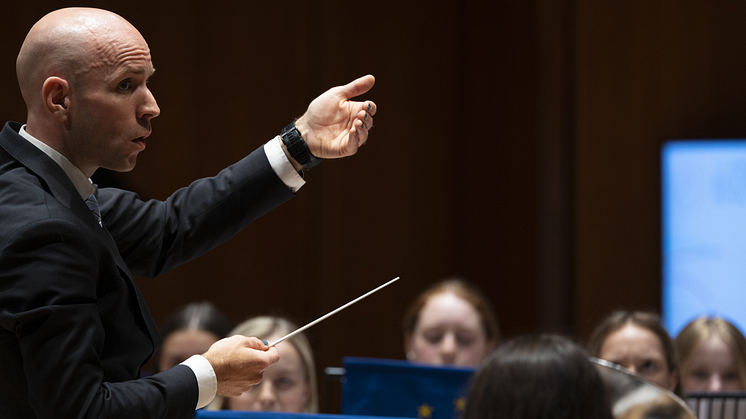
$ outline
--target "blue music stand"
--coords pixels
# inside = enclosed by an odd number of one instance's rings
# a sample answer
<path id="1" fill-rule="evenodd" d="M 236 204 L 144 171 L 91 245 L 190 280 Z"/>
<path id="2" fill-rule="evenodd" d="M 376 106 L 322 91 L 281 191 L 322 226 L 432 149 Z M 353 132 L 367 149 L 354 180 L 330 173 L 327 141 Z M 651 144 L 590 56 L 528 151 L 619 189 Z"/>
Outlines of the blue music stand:
<path id="1" fill-rule="evenodd" d="M 394 416 L 399 417 L 431 419 L 451 419 L 460 417 L 464 407 L 470 379 L 476 368 L 425 365 L 406 361 L 352 357 L 342 359 L 346 370 L 342 390 L 342 414 L 349 415 Z"/>

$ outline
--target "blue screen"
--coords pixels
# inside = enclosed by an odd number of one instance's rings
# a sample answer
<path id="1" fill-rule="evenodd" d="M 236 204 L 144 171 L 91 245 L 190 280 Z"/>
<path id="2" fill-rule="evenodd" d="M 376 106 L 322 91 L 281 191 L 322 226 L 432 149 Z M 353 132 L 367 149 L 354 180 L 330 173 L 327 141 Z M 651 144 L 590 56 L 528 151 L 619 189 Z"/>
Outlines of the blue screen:
<path id="1" fill-rule="evenodd" d="M 719 315 L 737 325 L 742 332 L 746 326 L 746 140 L 682 140 L 666 142 L 662 151 L 662 259 L 663 263 L 662 282 L 662 316 L 666 329 L 674 336 L 690 321 L 702 315 Z"/>

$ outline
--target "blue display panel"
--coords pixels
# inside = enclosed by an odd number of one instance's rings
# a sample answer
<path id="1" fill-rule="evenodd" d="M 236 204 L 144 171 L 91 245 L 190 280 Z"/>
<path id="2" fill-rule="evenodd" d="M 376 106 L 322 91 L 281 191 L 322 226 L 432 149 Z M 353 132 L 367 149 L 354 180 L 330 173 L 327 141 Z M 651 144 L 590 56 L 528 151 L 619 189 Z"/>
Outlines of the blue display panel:
<path id="1" fill-rule="evenodd" d="M 662 292 L 662 315 L 667 330 L 674 336 L 691 320 L 702 315 L 719 315 L 734 323 L 744 332 L 746 325 L 746 140 L 682 140 L 666 142 L 662 150 L 662 248 L 663 253 Z"/>

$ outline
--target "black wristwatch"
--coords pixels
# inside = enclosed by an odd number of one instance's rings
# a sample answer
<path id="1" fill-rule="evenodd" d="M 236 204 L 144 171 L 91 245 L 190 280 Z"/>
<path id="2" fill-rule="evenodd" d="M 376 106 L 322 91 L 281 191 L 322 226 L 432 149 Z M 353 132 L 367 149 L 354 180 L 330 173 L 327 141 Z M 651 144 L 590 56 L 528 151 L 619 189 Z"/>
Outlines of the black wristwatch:
<path id="1" fill-rule="evenodd" d="M 301 136 L 295 125 L 295 121 L 293 121 L 281 131 L 281 138 L 291 157 L 297 161 L 305 170 L 309 170 L 319 164 L 323 159 L 315 156 L 311 153 L 305 141 Z"/>

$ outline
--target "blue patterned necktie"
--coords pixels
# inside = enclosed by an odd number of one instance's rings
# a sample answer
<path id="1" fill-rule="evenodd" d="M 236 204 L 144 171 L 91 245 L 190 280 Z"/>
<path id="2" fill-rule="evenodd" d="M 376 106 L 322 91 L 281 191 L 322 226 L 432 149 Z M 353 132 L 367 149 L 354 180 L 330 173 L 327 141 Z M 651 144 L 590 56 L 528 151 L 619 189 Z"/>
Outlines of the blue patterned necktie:
<path id="1" fill-rule="evenodd" d="M 97 199 L 94 194 L 91 194 L 85 201 L 85 202 L 89 209 L 96 217 L 100 226 L 102 227 L 102 220 L 98 204 Z"/>

